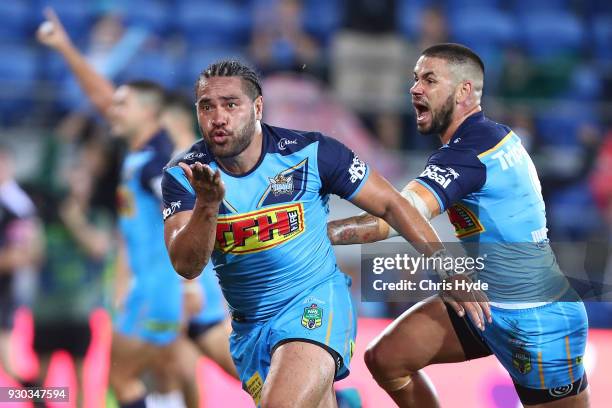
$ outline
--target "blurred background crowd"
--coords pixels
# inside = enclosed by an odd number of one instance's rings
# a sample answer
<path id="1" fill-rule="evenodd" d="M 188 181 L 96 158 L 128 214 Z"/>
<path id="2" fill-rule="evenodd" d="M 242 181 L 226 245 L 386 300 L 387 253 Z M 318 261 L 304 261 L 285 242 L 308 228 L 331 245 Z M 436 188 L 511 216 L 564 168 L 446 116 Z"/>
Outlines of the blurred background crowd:
<path id="1" fill-rule="evenodd" d="M 29 254 L 37 271 L 19 274 L 12 289 L 44 317 L 64 316 L 67 310 L 61 305 L 67 294 L 81 293 L 75 315 L 85 314 L 96 305 L 112 306 L 117 295 L 114 286 L 115 189 L 124 145 L 108 136 L 108 129 L 95 113 L 59 54 L 36 43 L 35 34 L 45 6 L 53 6 L 73 40 L 98 71 L 118 84 L 131 79 L 152 79 L 179 95 L 175 103 L 190 106 L 194 81 L 202 69 L 217 58 L 235 57 L 250 61 L 264 77 L 265 122 L 290 128 L 320 130 L 343 141 L 393 181 L 397 188 L 420 172 L 427 156 L 439 145 L 437 139 L 417 135 L 409 92 L 414 64 L 421 50 L 438 42 L 460 42 L 473 48 L 486 62 L 484 109 L 487 116 L 511 126 L 533 157 L 541 179 L 552 241 L 603 242 L 593 268 L 612 269 L 607 256 L 612 230 L 612 2 L 604 0 L 446 0 L 116 0 L 14 0 L 0 2 L 0 184 L 15 177 L 29 195 L 41 224 L 39 238 L 30 238 L 42 247 L 40 254 Z M 591 325 L 612 328 L 612 308 L 602 302 L 589 305 Z M 359 248 L 338 249 L 342 267 L 359 275 Z M 402 306 L 361 304 L 363 315 L 394 316 Z M 355 213 L 354 207 L 333 201 L 332 217 Z M 448 223 L 436 222 L 444 239 L 452 239 Z"/>

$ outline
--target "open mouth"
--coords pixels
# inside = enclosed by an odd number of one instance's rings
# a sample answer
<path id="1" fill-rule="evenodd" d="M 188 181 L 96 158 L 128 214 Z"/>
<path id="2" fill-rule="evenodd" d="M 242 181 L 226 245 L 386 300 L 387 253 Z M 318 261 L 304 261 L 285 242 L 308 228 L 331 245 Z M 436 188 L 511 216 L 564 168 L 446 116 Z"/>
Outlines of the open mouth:
<path id="1" fill-rule="evenodd" d="M 424 103 L 417 101 L 413 101 L 413 105 L 415 109 L 417 123 L 422 122 L 427 119 L 428 119 L 431 114 L 429 107 Z"/>

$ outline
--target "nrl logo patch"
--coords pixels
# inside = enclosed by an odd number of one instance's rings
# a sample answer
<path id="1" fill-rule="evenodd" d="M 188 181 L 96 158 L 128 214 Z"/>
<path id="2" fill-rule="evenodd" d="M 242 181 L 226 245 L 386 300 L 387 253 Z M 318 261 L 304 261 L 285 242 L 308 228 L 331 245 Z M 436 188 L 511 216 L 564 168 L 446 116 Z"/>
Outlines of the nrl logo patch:
<path id="1" fill-rule="evenodd" d="M 323 310 L 315 304 L 313 304 L 309 307 L 304 308 L 304 312 L 302 317 L 301 324 L 306 328 L 310 330 L 316 329 L 322 325 Z"/>
<path id="2" fill-rule="evenodd" d="M 293 175 L 285 176 L 279 174 L 273 178 L 269 178 L 271 190 L 274 196 L 277 196 L 283 194 L 292 194 L 294 190 Z"/>
<path id="3" fill-rule="evenodd" d="M 530 353 L 526 350 L 522 348 L 518 348 L 513 351 L 512 360 L 513 365 L 517 370 L 520 373 L 524 375 L 530 372 L 532 368 L 531 357 Z"/>

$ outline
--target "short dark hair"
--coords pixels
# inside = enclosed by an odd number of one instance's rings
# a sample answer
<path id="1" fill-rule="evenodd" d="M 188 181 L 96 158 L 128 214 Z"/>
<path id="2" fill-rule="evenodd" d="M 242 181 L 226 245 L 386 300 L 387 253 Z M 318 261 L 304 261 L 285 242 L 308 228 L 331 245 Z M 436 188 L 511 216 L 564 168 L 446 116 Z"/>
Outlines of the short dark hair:
<path id="1" fill-rule="evenodd" d="M 432 46 L 424 50 L 421 54 L 422 56 L 440 58 L 453 63 L 463 63 L 470 62 L 478 66 L 484 77 L 485 68 L 482 59 L 472 50 L 464 45 L 453 43 L 440 43 Z"/>
<path id="2" fill-rule="evenodd" d="M 262 95 L 262 89 L 259 76 L 258 75 L 254 68 L 245 63 L 235 60 L 221 60 L 211 64 L 201 72 L 195 85 L 196 92 L 201 79 L 215 77 L 232 77 L 236 76 L 241 78 L 243 83 L 245 86 L 245 93 L 253 100 Z"/>
<path id="3" fill-rule="evenodd" d="M 134 90 L 139 94 L 151 97 L 158 111 L 161 111 L 165 98 L 166 92 L 164 88 L 159 84 L 153 81 L 145 79 L 139 79 L 126 82 L 124 85 L 129 87 Z"/>
<path id="4" fill-rule="evenodd" d="M 171 109 L 181 111 L 185 113 L 190 115 L 194 113 L 194 105 L 188 97 L 182 93 L 177 91 L 170 91 L 165 94 L 164 101 L 164 109 Z"/>

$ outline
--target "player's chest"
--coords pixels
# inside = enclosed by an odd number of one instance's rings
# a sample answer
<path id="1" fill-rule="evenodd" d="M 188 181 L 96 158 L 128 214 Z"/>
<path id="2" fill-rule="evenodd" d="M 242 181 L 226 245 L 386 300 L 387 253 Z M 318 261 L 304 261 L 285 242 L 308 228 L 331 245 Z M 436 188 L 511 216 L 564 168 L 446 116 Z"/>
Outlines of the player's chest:
<path id="1" fill-rule="evenodd" d="M 252 173 L 242 177 L 235 177 L 222 173 L 222 179 L 225 185 L 226 192 L 220 214 L 225 215 L 241 214 L 255 212 L 271 206 L 277 207 L 297 202 L 309 202 L 320 199 L 321 182 L 317 172 L 310 158 L 306 157 L 297 160 L 283 160 L 265 161 Z"/>

